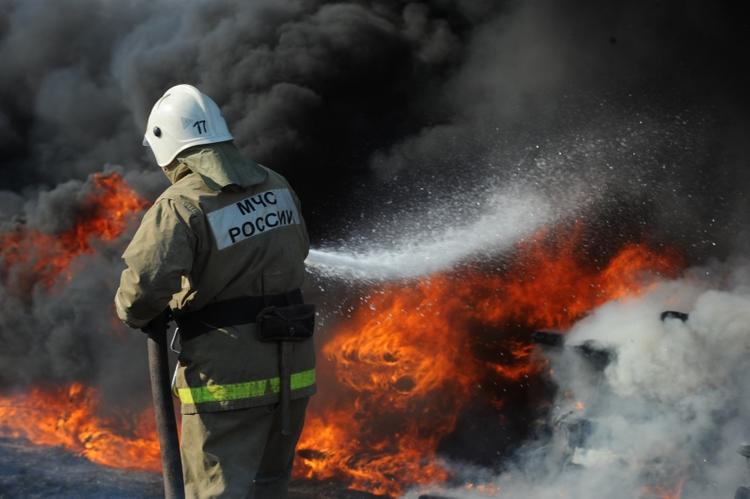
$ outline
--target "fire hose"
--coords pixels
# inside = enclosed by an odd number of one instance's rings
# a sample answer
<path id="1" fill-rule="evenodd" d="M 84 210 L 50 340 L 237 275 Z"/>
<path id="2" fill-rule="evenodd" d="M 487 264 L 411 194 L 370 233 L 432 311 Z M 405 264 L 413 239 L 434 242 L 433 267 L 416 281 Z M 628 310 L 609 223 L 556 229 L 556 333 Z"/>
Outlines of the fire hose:
<path id="1" fill-rule="evenodd" d="M 171 392 L 167 351 L 167 342 L 166 335 L 170 317 L 169 310 L 165 310 L 162 314 L 148 324 L 143 330 L 148 336 L 147 342 L 149 371 L 156 423 L 159 441 L 162 465 L 165 499 L 179 499 L 184 498 L 184 488 L 175 416 Z"/>

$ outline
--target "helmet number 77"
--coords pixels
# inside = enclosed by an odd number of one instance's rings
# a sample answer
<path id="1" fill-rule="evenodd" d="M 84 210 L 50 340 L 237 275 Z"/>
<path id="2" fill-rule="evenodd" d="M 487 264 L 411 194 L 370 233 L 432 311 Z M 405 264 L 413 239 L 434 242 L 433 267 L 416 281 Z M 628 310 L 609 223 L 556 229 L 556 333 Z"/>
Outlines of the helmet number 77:
<path id="1" fill-rule="evenodd" d="M 201 134 L 205 133 L 207 131 L 206 126 L 206 121 L 204 120 L 198 120 L 200 121 L 196 121 L 193 125 L 193 127 L 197 128 L 197 133 Z"/>

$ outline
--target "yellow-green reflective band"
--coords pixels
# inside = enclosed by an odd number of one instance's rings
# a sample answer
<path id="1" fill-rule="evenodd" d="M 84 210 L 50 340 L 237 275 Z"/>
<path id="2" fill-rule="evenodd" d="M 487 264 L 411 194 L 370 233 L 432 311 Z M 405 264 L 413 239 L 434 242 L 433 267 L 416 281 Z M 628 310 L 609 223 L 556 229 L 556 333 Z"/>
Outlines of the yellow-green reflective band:
<path id="1" fill-rule="evenodd" d="M 223 385 L 209 385 L 193 388 L 180 388 L 177 391 L 182 404 L 197 404 L 211 402 L 229 401 L 260 397 L 269 394 L 278 393 L 280 389 L 280 378 L 275 378 Z M 315 369 L 291 374 L 290 379 L 291 389 L 296 390 L 312 386 L 316 380 Z"/>

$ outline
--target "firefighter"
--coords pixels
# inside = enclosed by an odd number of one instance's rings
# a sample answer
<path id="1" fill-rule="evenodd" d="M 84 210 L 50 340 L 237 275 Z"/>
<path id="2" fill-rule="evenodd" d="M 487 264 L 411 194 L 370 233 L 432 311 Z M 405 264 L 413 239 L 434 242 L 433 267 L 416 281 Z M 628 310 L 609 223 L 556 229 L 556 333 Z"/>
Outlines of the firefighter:
<path id="1" fill-rule="evenodd" d="M 172 86 L 155 104 L 150 114 L 144 140 L 171 183 L 147 212 L 123 256 L 126 265 L 115 298 L 117 316 L 132 328 L 143 328 L 169 306 L 180 329 L 181 343 L 174 388 L 182 407 L 181 455 L 186 496 L 198 498 L 225 497 L 286 498 L 296 443 L 302 430 L 307 401 L 315 391 L 315 366 L 310 309 L 304 307 L 300 291 L 309 242 L 298 198 L 283 176 L 241 155 L 215 101 L 191 85 Z M 262 313 L 274 319 L 260 322 Z M 294 338 L 282 337 L 289 330 Z"/>

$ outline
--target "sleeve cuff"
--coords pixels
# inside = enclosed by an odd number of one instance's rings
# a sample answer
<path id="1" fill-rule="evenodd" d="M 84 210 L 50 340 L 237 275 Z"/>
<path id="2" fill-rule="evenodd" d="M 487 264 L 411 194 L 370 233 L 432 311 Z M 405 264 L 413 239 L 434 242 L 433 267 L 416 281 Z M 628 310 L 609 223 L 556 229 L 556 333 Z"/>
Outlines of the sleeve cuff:
<path id="1" fill-rule="evenodd" d="M 140 320 L 136 318 L 129 315 L 126 308 L 122 305 L 119 294 L 119 289 L 118 292 L 115 296 L 115 306 L 117 315 L 120 320 L 124 323 L 131 328 L 136 329 L 141 329 L 149 323 L 149 320 Z"/>

